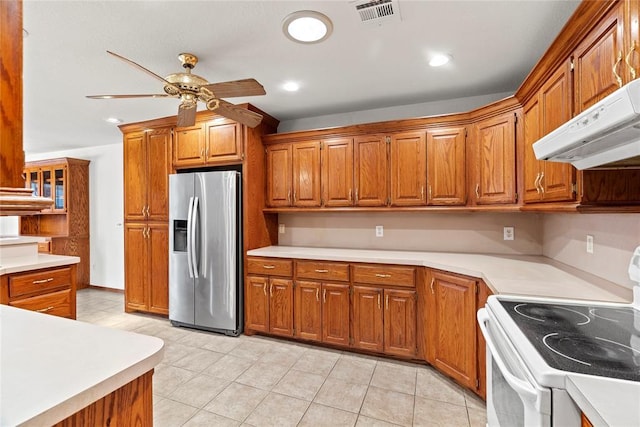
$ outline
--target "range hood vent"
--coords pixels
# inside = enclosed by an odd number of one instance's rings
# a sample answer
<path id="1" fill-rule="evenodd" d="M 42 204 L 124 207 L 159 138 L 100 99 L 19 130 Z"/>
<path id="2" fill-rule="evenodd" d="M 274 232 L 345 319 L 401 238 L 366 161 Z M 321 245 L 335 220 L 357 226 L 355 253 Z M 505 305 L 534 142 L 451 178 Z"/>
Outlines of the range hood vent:
<path id="1" fill-rule="evenodd" d="M 578 169 L 595 169 L 633 167 L 640 167 L 640 80 L 633 80 L 533 144 L 534 153 L 538 159 L 559 162 L 570 163 Z"/>
<path id="2" fill-rule="evenodd" d="M 400 20 L 399 6 L 397 0 L 363 0 L 355 2 L 355 6 L 362 23 L 371 23 L 380 24 L 383 22 L 393 20 Z"/>

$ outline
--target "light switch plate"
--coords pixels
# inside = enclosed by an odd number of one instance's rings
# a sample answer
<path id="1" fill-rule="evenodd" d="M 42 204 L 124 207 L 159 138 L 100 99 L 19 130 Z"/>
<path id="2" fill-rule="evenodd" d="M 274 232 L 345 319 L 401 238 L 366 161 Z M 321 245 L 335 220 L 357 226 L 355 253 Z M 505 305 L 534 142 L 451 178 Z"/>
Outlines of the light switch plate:
<path id="1" fill-rule="evenodd" d="M 279 234 L 285 234 L 285 224 L 279 224 L 278 229 Z"/>
<path id="2" fill-rule="evenodd" d="M 377 237 L 383 237 L 384 232 L 383 230 L 383 226 L 381 225 L 379 225 L 375 227 L 376 238 Z"/>
<path id="3" fill-rule="evenodd" d="M 503 230 L 503 240 L 507 241 L 508 240 L 514 240 L 514 227 L 504 227 Z"/>
<path id="4" fill-rule="evenodd" d="M 586 252 L 590 254 L 593 254 L 594 252 L 594 239 L 592 235 L 587 235 L 586 238 Z"/>

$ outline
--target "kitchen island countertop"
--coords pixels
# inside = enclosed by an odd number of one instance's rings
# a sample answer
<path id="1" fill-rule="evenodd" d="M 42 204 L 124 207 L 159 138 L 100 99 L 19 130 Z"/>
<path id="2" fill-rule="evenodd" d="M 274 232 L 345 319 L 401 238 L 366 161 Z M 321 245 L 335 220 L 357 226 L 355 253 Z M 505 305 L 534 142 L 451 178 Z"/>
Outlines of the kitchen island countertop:
<path id="1" fill-rule="evenodd" d="M 0 305 L 0 373 L 0 425 L 53 425 L 153 369 L 162 359 L 164 342 L 157 338 L 29 311 L 8 306 Z"/>

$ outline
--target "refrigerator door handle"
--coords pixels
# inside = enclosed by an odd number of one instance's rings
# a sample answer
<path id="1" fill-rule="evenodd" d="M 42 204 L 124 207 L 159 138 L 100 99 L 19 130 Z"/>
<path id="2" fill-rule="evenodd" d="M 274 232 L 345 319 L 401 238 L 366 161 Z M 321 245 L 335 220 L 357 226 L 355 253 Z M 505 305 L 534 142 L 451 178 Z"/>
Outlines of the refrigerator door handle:
<path id="1" fill-rule="evenodd" d="M 192 221 L 193 205 L 194 197 L 190 197 L 188 210 L 187 221 L 187 261 L 189 277 L 192 278 L 194 277 L 192 265 L 192 260 L 193 256 L 192 249 L 192 244 L 194 240 L 191 233 L 192 225 Z"/>
<path id="2" fill-rule="evenodd" d="M 192 214 L 191 223 L 191 232 L 192 236 L 191 243 L 191 251 L 192 255 L 191 258 L 192 262 L 192 266 L 194 278 L 199 278 L 198 267 L 198 255 L 196 252 L 196 244 L 197 240 L 196 237 L 197 223 L 199 204 L 199 197 L 194 197 Z"/>

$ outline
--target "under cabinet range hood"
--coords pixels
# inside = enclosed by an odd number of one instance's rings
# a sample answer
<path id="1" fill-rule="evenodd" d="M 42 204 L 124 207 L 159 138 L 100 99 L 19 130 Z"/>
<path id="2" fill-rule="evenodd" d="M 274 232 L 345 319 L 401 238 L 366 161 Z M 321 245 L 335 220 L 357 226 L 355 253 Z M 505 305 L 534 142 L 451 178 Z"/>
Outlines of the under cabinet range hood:
<path id="1" fill-rule="evenodd" d="M 559 162 L 570 163 L 578 169 L 636 167 L 640 167 L 640 79 L 630 82 L 533 144 L 534 153 L 538 159 Z"/>

